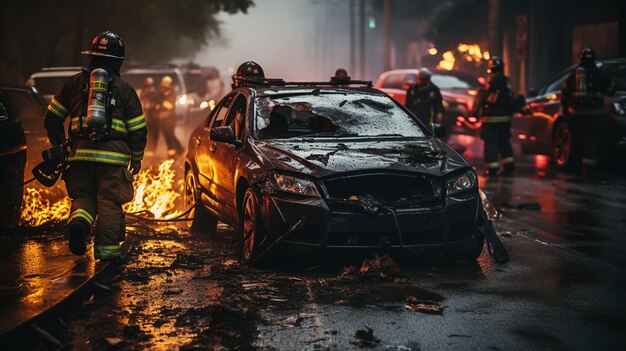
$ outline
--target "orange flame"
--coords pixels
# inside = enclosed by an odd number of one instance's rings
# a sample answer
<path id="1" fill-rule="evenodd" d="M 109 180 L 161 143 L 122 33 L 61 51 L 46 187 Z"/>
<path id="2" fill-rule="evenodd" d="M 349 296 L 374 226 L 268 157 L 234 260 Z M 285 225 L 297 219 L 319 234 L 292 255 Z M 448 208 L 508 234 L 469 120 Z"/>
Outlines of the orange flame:
<path id="1" fill-rule="evenodd" d="M 134 181 L 135 193 L 134 199 L 129 203 L 124 206 L 124 210 L 131 213 L 140 212 L 150 212 L 154 218 L 161 219 L 166 219 L 174 217 L 181 212 L 175 210 L 176 204 L 176 199 L 180 197 L 181 190 L 175 188 L 175 172 L 172 168 L 174 160 L 166 160 L 159 165 L 157 171 L 150 168 L 137 174 Z"/>
<path id="2" fill-rule="evenodd" d="M 182 192 L 182 180 L 176 181 L 176 174 L 172 167 L 174 160 L 168 160 L 161 163 L 156 171 L 151 168 L 142 171 L 136 175 L 133 184 L 135 191 L 134 199 L 130 203 L 124 204 L 123 209 L 127 212 L 141 212 L 144 216 L 149 213 L 156 219 L 168 219 L 177 216 L 181 211 L 175 210 L 177 200 Z M 25 189 L 20 224 L 26 226 L 38 226 L 50 223 L 59 223 L 65 221 L 70 213 L 71 199 L 66 196 L 55 202 L 50 200 L 58 197 L 49 190 L 31 187 Z"/>
<path id="3" fill-rule="evenodd" d="M 20 224 L 28 226 L 38 226 L 49 223 L 57 223 L 65 221 L 70 211 L 71 201 L 67 196 L 62 198 L 58 201 L 51 203 L 50 198 L 54 198 L 53 194 L 48 189 L 26 188 L 24 195 Z"/>

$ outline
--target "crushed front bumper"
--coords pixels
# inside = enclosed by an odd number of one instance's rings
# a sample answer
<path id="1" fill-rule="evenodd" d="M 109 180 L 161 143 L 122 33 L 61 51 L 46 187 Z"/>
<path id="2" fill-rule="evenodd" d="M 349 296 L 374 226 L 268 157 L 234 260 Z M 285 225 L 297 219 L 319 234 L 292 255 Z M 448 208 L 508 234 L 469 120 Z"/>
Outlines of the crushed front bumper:
<path id="1" fill-rule="evenodd" d="M 403 250 L 410 249 L 437 248 L 463 249 L 472 247 L 475 242 L 477 213 L 480 200 L 477 192 L 459 197 L 448 197 L 444 204 L 435 208 L 419 208 L 403 209 L 376 214 L 367 213 L 357 209 L 351 210 L 333 205 L 332 202 L 319 198 L 305 198 L 284 194 L 263 194 L 262 209 L 264 221 L 269 234 L 268 238 L 271 243 L 311 249 L 348 249 L 352 250 L 367 249 Z"/>

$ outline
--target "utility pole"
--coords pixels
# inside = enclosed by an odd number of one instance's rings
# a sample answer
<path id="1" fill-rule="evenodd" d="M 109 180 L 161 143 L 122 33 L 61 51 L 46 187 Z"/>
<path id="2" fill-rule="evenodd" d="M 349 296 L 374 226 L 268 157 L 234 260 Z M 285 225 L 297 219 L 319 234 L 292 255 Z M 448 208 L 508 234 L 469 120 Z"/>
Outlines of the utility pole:
<path id="1" fill-rule="evenodd" d="M 502 48 L 503 42 L 502 23 L 501 14 L 502 10 L 501 5 L 501 0 L 488 0 L 488 27 L 489 47 L 489 51 L 491 56 L 498 56 L 502 57 Z"/>
<path id="2" fill-rule="evenodd" d="M 392 70 L 391 55 L 390 26 L 390 0 L 383 0 L 383 25 L 384 47 L 384 67 L 385 71 Z"/>
<path id="3" fill-rule="evenodd" d="M 362 79 L 366 79 L 366 47 L 365 45 L 367 20 L 366 19 L 366 9 L 365 11 L 366 1 L 364 0 L 360 0 L 359 13 L 360 20 L 359 23 L 359 56 L 359 63 L 360 61 L 359 70 L 360 71 L 359 78 Z"/>
<path id="4" fill-rule="evenodd" d="M 356 71 L 356 41 L 355 34 L 356 36 L 355 29 L 355 0 L 350 0 L 349 11 L 349 24 L 350 26 L 349 31 L 350 49 L 349 47 L 350 70 L 351 74 L 354 74 Z"/>

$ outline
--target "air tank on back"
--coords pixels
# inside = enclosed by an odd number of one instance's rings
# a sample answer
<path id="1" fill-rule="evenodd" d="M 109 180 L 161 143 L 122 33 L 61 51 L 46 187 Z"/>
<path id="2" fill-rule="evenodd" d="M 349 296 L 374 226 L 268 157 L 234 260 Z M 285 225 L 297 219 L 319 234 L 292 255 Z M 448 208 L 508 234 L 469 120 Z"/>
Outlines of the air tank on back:
<path id="1" fill-rule="evenodd" d="M 107 97 L 108 87 L 110 76 L 106 70 L 101 68 L 96 68 L 91 71 L 90 77 L 86 121 L 88 129 L 92 130 L 98 130 L 106 125 L 106 117 Z"/>

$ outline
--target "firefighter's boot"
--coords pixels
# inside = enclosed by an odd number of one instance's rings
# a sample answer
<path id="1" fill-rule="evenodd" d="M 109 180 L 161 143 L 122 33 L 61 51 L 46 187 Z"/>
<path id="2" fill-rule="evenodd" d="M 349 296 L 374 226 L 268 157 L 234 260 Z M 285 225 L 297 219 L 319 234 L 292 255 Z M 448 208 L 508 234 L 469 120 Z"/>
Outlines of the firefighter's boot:
<path id="1" fill-rule="evenodd" d="M 81 256 L 85 254 L 86 250 L 86 241 L 89 234 L 91 230 L 91 226 L 85 221 L 80 219 L 75 219 L 70 222 L 68 226 L 69 230 L 69 248 L 72 253 Z"/>

